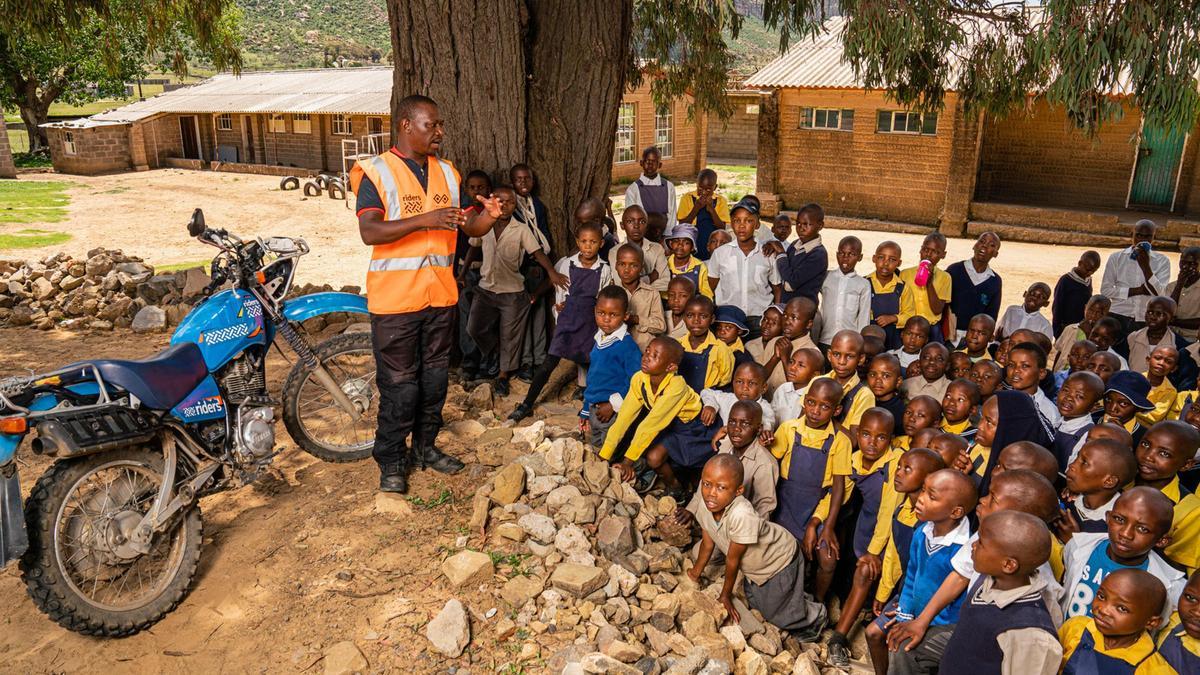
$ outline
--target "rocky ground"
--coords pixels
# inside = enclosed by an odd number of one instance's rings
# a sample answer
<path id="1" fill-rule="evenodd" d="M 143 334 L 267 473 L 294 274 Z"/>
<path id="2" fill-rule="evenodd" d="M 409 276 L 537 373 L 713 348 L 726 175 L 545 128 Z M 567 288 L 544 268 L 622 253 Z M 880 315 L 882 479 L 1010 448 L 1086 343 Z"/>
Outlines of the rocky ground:
<path id="1" fill-rule="evenodd" d="M 509 399 L 492 399 L 484 388 L 469 392 L 453 384 L 440 445 L 469 464 L 456 477 L 418 471 L 407 498 L 378 496 L 374 463 L 325 464 L 295 449 L 280 425 L 276 432 L 283 451 L 268 474 L 256 484 L 204 499 L 205 549 L 194 588 L 175 611 L 149 630 L 123 640 L 98 640 L 73 634 L 48 621 L 27 597 L 15 565 L 0 573 L 0 660 L 15 672 L 52 673 L 104 670 L 108 673 L 164 672 L 311 673 L 392 672 L 445 673 L 640 672 L 822 672 L 821 652 L 789 641 L 745 611 L 741 627 L 720 626 L 724 610 L 714 599 L 716 587 L 691 588 L 683 574 L 686 543 L 658 517 L 674 509 L 669 500 L 636 497 L 578 442 L 574 401 L 562 400 L 541 404 L 534 424 L 512 430 L 499 424 L 524 391 L 520 384 Z M 105 356 L 132 358 L 149 355 L 166 344 L 166 333 L 38 331 L 27 328 L 0 328 L 0 376 L 48 368 L 82 358 Z M 50 463 L 24 448 L 19 455 L 20 477 L 25 494 Z M 290 365 L 273 352 L 268 364 L 271 385 L 277 388 Z M 564 369 L 549 388 L 570 391 L 573 379 Z"/>

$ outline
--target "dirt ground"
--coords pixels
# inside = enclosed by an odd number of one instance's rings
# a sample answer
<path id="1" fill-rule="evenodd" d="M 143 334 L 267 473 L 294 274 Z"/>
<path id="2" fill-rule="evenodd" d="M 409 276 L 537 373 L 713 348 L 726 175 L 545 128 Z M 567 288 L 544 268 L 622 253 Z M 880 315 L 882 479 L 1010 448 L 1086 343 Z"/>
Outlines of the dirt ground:
<path id="1" fill-rule="evenodd" d="M 323 654 L 330 645 L 346 639 L 355 642 L 369 660 L 371 671 L 445 672 L 449 667 L 494 673 L 534 638 L 524 633 L 499 642 L 489 629 L 506 610 L 497 596 L 472 590 L 452 592 L 437 568 L 447 552 L 460 549 L 470 512 L 471 495 L 490 470 L 475 464 L 453 478 L 427 471 L 414 476 L 410 494 L 420 498 L 413 517 L 391 520 L 372 511 L 378 473 L 372 461 L 335 465 L 319 462 L 293 447 L 280 423 L 275 432 L 284 450 L 271 473 L 258 483 L 203 500 L 205 550 L 194 589 L 173 613 L 145 633 L 121 640 L 96 640 L 63 630 L 40 613 L 26 595 L 15 565 L 0 573 L 0 599 L 8 608 L 0 622 L 0 671 L 31 673 L 83 672 L 102 668 L 109 673 L 182 672 L 321 672 Z M 34 258 L 62 250 L 77 255 L 97 246 L 123 249 L 157 265 L 202 260 L 211 252 L 187 237 L 184 227 L 193 208 L 204 207 L 208 222 L 246 236 L 279 234 L 304 237 L 314 251 L 301 263 L 300 282 L 361 285 L 368 252 L 358 238 L 352 214 L 341 202 L 278 191 L 276 178 L 170 170 L 100 177 L 26 176 L 21 180 L 66 180 L 73 184 L 68 220 L 36 227 L 71 232 L 73 240 L 52 250 L 0 251 L 0 258 Z M 145 357 L 166 346 L 167 335 L 93 334 L 0 328 L 0 376 L 47 369 L 86 357 Z M 1019 302 L 1020 294 L 1034 279 L 1052 283 L 1076 261 L 1083 248 L 1042 246 L 1005 242 L 995 267 L 1006 280 L 1004 304 Z M 473 643 L 462 657 L 449 661 L 431 650 L 422 629 L 451 594 L 461 598 L 473 613 Z M 49 463 L 23 449 L 19 474 L 26 494 Z M 918 236 L 856 232 L 869 252 L 883 239 L 894 239 L 914 255 L 919 245 Z M 543 406 L 538 413 L 564 428 L 573 423 L 572 405 Z M 502 555 L 516 551 L 515 545 L 472 539 L 468 546 Z M 448 432 L 442 438 L 444 448 L 470 462 L 474 454 Z M 542 659 L 550 656 L 564 639 L 548 633 L 536 637 Z M 269 370 L 275 392 L 290 366 L 272 353 Z M 952 240 L 948 262 L 969 256 L 971 241 Z M 542 672 L 541 662 L 535 660 L 504 672 Z M 450 422 L 463 416 L 453 396 L 445 414 Z M 509 401 L 498 403 L 497 415 L 508 414 L 523 384 Z M 830 230 L 824 236 L 833 246 L 844 233 Z M 492 607 L 501 612 L 488 620 Z"/>
<path id="2" fill-rule="evenodd" d="M 48 174 L 24 174 L 21 180 L 63 180 L 72 184 L 67 220 L 58 223 L 30 225 L 42 230 L 68 232 L 74 236 L 69 243 L 44 249 L 0 250 L 0 258 L 40 258 L 63 250 L 76 256 L 98 246 L 118 248 L 158 265 L 207 260 L 213 251 L 186 236 L 186 224 L 194 208 L 203 208 L 209 226 L 223 227 L 243 237 L 281 235 L 305 238 L 313 251 L 301 261 L 298 282 L 362 285 L 369 251 L 360 241 L 353 212 L 343 202 L 323 198 L 305 198 L 297 191 L 280 192 L 277 177 L 164 169 L 145 172 L 89 177 Z M 994 266 L 1004 280 L 1003 305 L 1020 303 L 1021 295 L 1035 280 L 1053 284 L 1074 265 L 1086 247 L 1055 246 L 1006 241 Z M 862 275 L 874 270 L 869 259 L 877 243 L 889 239 L 899 242 L 905 254 L 905 266 L 915 264 L 921 239 L 919 235 L 842 231 L 829 228 L 822 233 L 828 249 L 834 249 L 840 237 L 855 233 L 864 243 L 865 259 L 857 268 Z M 943 266 L 970 256 L 973 239 L 951 239 Z M 1178 253 L 1168 253 L 1174 272 L 1177 268 Z M 1098 291 L 1103 268 L 1096 275 L 1094 285 Z M 1112 249 L 1099 249 L 1105 261 Z"/>
<path id="3" fill-rule="evenodd" d="M 296 449 L 280 423 L 276 426 L 277 442 L 283 449 L 272 470 L 255 484 L 203 499 L 204 548 L 194 588 L 175 611 L 149 630 L 126 639 L 106 640 L 84 637 L 60 628 L 38 611 L 27 595 L 15 563 L 0 574 L 0 601 L 6 608 L 0 626 L 0 672 L 65 673 L 105 670 L 110 673 L 269 673 L 322 672 L 324 649 L 345 639 L 355 642 L 370 661 L 370 671 L 444 672 L 451 666 L 476 672 L 493 672 L 516 655 L 532 635 L 497 641 L 489 629 L 507 610 L 498 596 L 466 589 L 452 592 L 438 568 L 447 551 L 461 550 L 458 538 L 466 534 L 473 492 L 492 469 L 475 464 L 452 478 L 429 471 L 414 473 L 409 494 L 433 505 L 414 504 L 415 516 L 393 520 L 372 510 L 379 474 L 372 460 L 346 464 L 323 463 Z M 84 357 L 140 358 L 166 346 L 167 335 L 149 337 L 120 331 L 104 335 L 0 328 L 0 377 L 55 367 Z M 475 612 L 472 644 L 461 658 L 450 660 L 431 650 L 422 629 L 452 594 Z M 50 461 L 32 454 L 25 444 L 18 455 L 23 493 L 27 495 Z M 518 545 L 471 538 L 469 547 L 502 555 L 518 552 Z M 441 447 L 469 462 L 474 456 L 448 432 L 442 432 Z M 274 353 L 268 368 L 276 393 L 290 366 Z M 550 424 L 571 425 L 574 409 L 564 405 L 549 405 Z M 446 421 L 461 419 L 461 388 L 453 387 Z M 543 659 L 553 654 L 558 640 L 550 634 L 537 637 Z M 497 414 L 508 414 L 513 402 L 499 403 Z M 537 661 L 526 663 L 524 672 L 541 672 Z M 484 615 L 494 607 L 500 612 L 489 620 Z"/>

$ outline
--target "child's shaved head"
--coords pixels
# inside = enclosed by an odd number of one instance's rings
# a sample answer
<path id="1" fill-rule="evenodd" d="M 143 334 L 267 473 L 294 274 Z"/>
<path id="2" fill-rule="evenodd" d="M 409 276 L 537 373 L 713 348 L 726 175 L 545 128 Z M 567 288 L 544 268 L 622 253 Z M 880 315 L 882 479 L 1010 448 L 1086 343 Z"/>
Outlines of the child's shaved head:
<path id="1" fill-rule="evenodd" d="M 677 365 L 681 362 L 684 352 L 682 344 L 677 340 L 664 336 L 658 336 L 653 339 L 650 344 L 658 344 L 670 363 Z"/>
<path id="2" fill-rule="evenodd" d="M 1086 437 L 1089 441 L 1101 439 L 1107 439 L 1115 442 L 1125 448 L 1132 450 L 1132 437 L 1128 430 L 1121 426 L 1113 423 L 1105 422 L 1107 423 L 1096 424 L 1088 430 Z"/>
<path id="3" fill-rule="evenodd" d="M 940 490 L 945 491 L 951 496 L 952 503 L 963 508 L 964 515 L 974 509 L 978 500 L 978 491 L 974 481 L 965 475 L 953 469 L 942 469 L 930 475 L 927 480 L 934 480 Z"/>
<path id="4" fill-rule="evenodd" d="M 951 466 L 960 454 L 966 452 L 969 446 L 966 440 L 956 434 L 948 432 L 940 432 L 929 441 L 926 447 L 936 452 L 947 466 Z"/>
<path id="5" fill-rule="evenodd" d="M 840 400 L 842 393 L 842 387 L 835 379 L 823 377 L 824 378 L 816 379 L 809 385 L 808 394 L 818 397 L 828 396 L 836 402 Z"/>
<path id="6" fill-rule="evenodd" d="M 1026 469 L 1016 469 L 994 475 L 989 486 L 989 492 L 985 500 L 989 502 L 986 506 L 993 510 L 998 509 L 1018 511 L 1032 515 L 1047 523 L 1054 521 L 1059 516 L 1058 505 L 1058 494 L 1054 487 L 1044 476 Z"/>
<path id="7" fill-rule="evenodd" d="M 767 375 L 764 367 L 759 363 L 752 361 L 746 361 L 736 367 L 734 371 L 735 376 L 739 373 L 744 373 L 752 374 L 765 382 L 767 378 Z"/>
<path id="8" fill-rule="evenodd" d="M 928 474 L 945 468 L 946 464 L 938 454 L 932 450 L 927 448 L 912 448 L 904 453 L 903 457 L 913 465 L 924 469 Z"/>
<path id="9" fill-rule="evenodd" d="M 1051 552 L 1051 535 L 1044 521 L 1030 514 L 1011 510 L 1003 510 L 991 514 L 981 521 L 979 531 L 979 538 L 996 542 L 1000 548 L 1017 561 L 1019 567 L 1015 574 L 1028 575 L 1048 560 Z"/>
<path id="10" fill-rule="evenodd" d="M 1159 536 L 1165 535 L 1170 529 L 1174 513 L 1174 505 L 1169 498 L 1159 490 L 1144 486 L 1139 486 L 1123 491 L 1114 505 L 1114 509 L 1126 504 L 1135 505 L 1140 505 L 1150 517 L 1149 521 L 1156 525 L 1156 531 Z"/>
<path id="11" fill-rule="evenodd" d="M 1081 454 L 1084 447 L 1089 449 L 1089 456 L 1092 462 L 1098 466 L 1099 470 L 1117 477 L 1119 486 L 1127 485 L 1136 477 L 1138 470 L 1136 455 L 1126 446 L 1107 438 L 1100 438 L 1086 442 L 1081 448 Z"/>
<path id="12" fill-rule="evenodd" d="M 1144 622 L 1152 630 L 1158 626 L 1158 621 L 1167 599 L 1166 587 L 1160 579 L 1146 570 L 1131 568 L 1122 568 L 1113 571 L 1104 577 L 1100 587 L 1109 596 L 1117 595 L 1123 601 L 1134 607 L 1138 623 Z M 1111 603 L 1115 598 L 1109 597 Z"/>
<path id="13" fill-rule="evenodd" d="M 744 468 L 741 461 L 732 453 L 721 453 L 712 457 L 705 463 L 704 472 L 707 473 L 710 469 L 720 474 L 730 476 L 734 485 L 742 485 L 744 481 Z"/>
<path id="14" fill-rule="evenodd" d="M 861 352 L 863 348 L 864 342 L 863 336 L 857 331 L 847 329 L 838 332 L 832 339 L 831 346 L 837 345 L 843 349 L 852 350 L 856 352 Z"/>
<path id="15" fill-rule="evenodd" d="M 894 433 L 895 423 L 895 419 L 891 412 L 886 409 L 879 407 L 872 407 L 863 413 L 860 424 L 864 425 L 869 422 L 880 425 L 890 433 Z"/>
<path id="16" fill-rule="evenodd" d="M 1046 448 L 1030 441 L 1019 441 L 1006 446 L 1001 452 L 993 472 L 993 476 L 1015 469 L 1028 469 L 1046 478 L 1049 482 L 1054 483 L 1058 476 L 1058 462 L 1055 456 Z"/>
<path id="17" fill-rule="evenodd" d="M 911 438 L 911 447 L 929 447 L 933 440 L 941 431 L 933 427 L 927 427 L 917 431 Z"/>

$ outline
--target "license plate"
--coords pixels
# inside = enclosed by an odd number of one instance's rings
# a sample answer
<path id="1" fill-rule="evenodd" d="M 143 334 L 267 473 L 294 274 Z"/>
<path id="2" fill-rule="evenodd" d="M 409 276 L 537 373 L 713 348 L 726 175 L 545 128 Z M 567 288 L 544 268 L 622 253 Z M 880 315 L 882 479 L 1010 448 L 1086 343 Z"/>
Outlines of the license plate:
<path id="1" fill-rule="evenodd" d="M 5 567 L 11 562 L 21 557 L 29 546 L 25 523 L 20 485 L 15 462 L 11 462 L 0 468 L 0 568 Z"/>

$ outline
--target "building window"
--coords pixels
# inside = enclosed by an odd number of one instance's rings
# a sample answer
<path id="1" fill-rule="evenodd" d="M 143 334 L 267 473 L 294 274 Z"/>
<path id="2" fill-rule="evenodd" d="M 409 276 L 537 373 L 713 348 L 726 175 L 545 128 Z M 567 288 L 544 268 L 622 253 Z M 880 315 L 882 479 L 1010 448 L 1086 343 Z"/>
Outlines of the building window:
<path id="1" fill-rule="evenodd" d="M 673 153 L 673 116 L 670 106 L 663 106 L 656 109 L 655 120 L 655 146 L 659 148 L 661 158 L 667 158 L 672 157 Z"/>
<path id="2" fill-rule="evenodd" d="M 635 148 L 636 128 L 636 105 L 632 103 L 622 103 L 619 109 L 617 134 L 615 154 L 615 162 L 619 163 L 635 161 L 636 156 Z"/>
<path id="3" fill-rule="evenodd" d="M 293 118 L 293 133 L 298 134 L 311 134 L 311 116 L 308 114 L 295 114 L 291 117 Z"/>
<path id="4" fill-rule="evenodd" d="M 232 131 L 232 118 L 231 114 L 220 114 L 217 118 L 217 128 L 221 131 Z"/>
<path id="5" fill-rule="evenodd" d="M 747 104 L 745 107 L 745 113 L 748 115 L 758 115 L 760 112 L 760 108 L 759 104 Z"/>
<path id="6" fill-rule="evenodd" d="M 854 109 L 801 108 L 800 127 L 807 129 L 815 129 L 849 131 L 853 131 Z"/>
<path id="7" fill-rule="evenodd" d="M 877 133 L 936 135 L 937 123 L 937 113 L 923 113 L 908 111 L 898 111 L 880 110 L 877 114 Z"/>
<path id="8" fill-rule="evenodd" d="M 332 133 L 336 135 L 352 135 L 352 128 L 351 119 L 348 115 L 336 114 L 332 118 Z"/>
<path id="9" fill-rule="evenodd" d="M 285 116 L 281 114 L 275 114 L 273 113 L 269 115 L 269 131 L 272 133 L 286 133 L 286 127 Z"/>
<path id="10" fill-rule="evenodd" d="M 77 154 L 74 136 L 73 132 L 64 132 L 63 147 L 64 155 L 73 156 Z"/>

